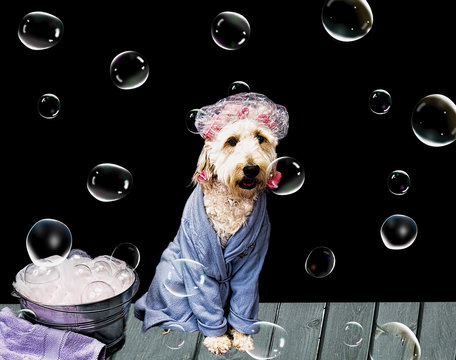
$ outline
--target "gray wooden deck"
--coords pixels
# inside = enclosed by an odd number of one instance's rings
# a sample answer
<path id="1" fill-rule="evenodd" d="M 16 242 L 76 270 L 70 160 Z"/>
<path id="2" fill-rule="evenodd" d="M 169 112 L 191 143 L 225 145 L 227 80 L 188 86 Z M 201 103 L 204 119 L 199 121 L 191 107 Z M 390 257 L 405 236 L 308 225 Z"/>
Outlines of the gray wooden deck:
<path id="1" fill-rule="evenodd" d="M 422 353 L 421 360 L 456 360 L 456 303 L 450 302 L 364 303 L 261 303 L 260 308 L 259 319 L 275 323 L 284 328 L 288 334 L 287 342 L 278 358 L 288 360 L 370 360 L 369 351 L 374 339 L 375 325 L 393 321 L 405 324 L 414 332 L 420 342 Z M 110 358 L 114 360 L 150 360 L 193 360 L 230 359 L 234 360 L 253 359 L 248 354 L 237 351 L 233 348 L 224 355 L 217 356 L 210 353 L 202 344 L 203 336 L 198 332 L 181 334 L 179 339 L 185 341 L 180 348 L 173 350 L 165 346 L 170 338 L 166 335 L 161 335 L 161 328 L 153 328 L 144 333 L 141 330 L 142 323 L 134 317 L 131 308 L 126 331 L 126 342 L 124 347 Z M 363 339 L 357 347 L 349 347 L 343 342 L 345 325 L 348 321 L 355 321 L 363 326 Z M 380 360 L 404 360 L 405 358 L 395 355 L 393 347 L 385 347 Z M 275 334 L 268 334 L 262 341 L 268 342 Z M 9 306 L 18 310 L 18 305 L 0 305 Z"/>

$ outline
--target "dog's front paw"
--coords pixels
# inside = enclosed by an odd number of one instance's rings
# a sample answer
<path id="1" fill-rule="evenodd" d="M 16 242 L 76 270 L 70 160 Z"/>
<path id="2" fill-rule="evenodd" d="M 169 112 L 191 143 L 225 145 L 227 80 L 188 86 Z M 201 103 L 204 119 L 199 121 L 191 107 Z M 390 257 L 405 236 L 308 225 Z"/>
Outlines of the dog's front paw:
<path id="1" fill-rule="evenodd" d="M 254 349 L 254 343 L 253 338 L 249 335 L 240 332 L 234 329 L 233 328 L 230 332 L 231 336 L 233 337 L 232 344 L 234 346 L 239 350 L 244 352 L 245 351 Z"/>
<path id="2" fill-rule="evenodd" d="M 203 343 L 208 349 L 211 352 L 217 355 L 223 354 L 225 353 L 230 349 L 231 345 L 231 341 L 227 335 L 225 334 L 226 335 L 216 336 L 212 336 L 206 337 Z"/>

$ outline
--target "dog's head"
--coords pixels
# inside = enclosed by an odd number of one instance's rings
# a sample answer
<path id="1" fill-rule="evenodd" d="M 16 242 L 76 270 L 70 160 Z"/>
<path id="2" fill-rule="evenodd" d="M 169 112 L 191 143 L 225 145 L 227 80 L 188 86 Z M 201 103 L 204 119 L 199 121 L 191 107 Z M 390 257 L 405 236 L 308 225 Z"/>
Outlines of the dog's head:
<path id="1" fill-rule="evenodd" d="M 221 182 L 229 188 L 234 197 L 252 198 L 265 189 L 268 179 L 267 169 L 270 163 L 276 159 L 276 148 L 279 139 L 285 136 L 288 128 L 288 114 L 285 108 L 273 103 L 263 95 L 252 93 L 244 93 L 224 99 L 213 105 L 202 109 L 203 114 L 197 127 L 205 139 L 205 143 L 199 158 L 196 171 L 193 177 L 193 182 L 202 184 L 202 186 L 210 186 L 215 181 Z"/>

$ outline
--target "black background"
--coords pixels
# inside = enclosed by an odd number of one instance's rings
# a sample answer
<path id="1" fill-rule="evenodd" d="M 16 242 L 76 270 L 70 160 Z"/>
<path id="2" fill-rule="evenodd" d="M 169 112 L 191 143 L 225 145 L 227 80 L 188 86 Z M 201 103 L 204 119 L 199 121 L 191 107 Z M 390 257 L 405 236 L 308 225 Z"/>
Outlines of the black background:
<path id="1" fill-rule="evenodd" d="M 363 38 L 350 44 L 337 41 L 327 34 L 321 23 L 322 1 L 307 1 L 293 5 L 282 2 L 188 2 L 184 4 L 129 1 L 103 7 L 87 1 L 53 3 L 43 0 L 30 4 L 14 1 L 2 15 L 2 69 L 1 122 L 2 200 L 1 234 L 2 250 L 0 303 L 15 302 L 10 294 L 15 273 L 30 262 L 24 242 L 29 228 L 41 218 L 55 218 L 65 223 L 73 233 L 73 248 L 81 248 L 93 255 L 109 254 L 119 242 L 134 242 L 142 253 L 138 271 L 142 285 L 136 298 L 147 290 L 160 256 L 177 231 L 184 204 L 192 189 L 189 185 L 204 140 L 186 130 L 183 120 L 189 110 L 213 103 L 228 95 L 228 87 L 233 81 L 242 80 L 277 103 L 286 106 L 290 115 L 289 135 L 277 147 L 278 156 L 293 156 L 303 164 L 307 178 L 301 191 L 289 196 L 268 195 L 268 206 L 272 227 L 270 246 L 260 281 L 260 301 L 456 301 L 453 288 L 454 262 L 455 144 L 435 149 L 420 142 L 413 133 L 410 122 L 413 108 L 422 97 L 436 92 L 456 100 L 454 54 L 454 30 L 451 1 L 369 1 L 374 17 L 372 30 Z M 85 185 L 91 168 L 107 161 L 127 168 L 134 176 L 130 195 L 116 202 L 102 203 L 91 197 Z M 32 51 L 18 40 L 17 29 L 23 16 L 32 11 L 44 11 L 58 16 L 64 23 L 63 39 L 52 49 Z M 239 12 L 249 20 L 252 35 L 244 47 L 232 52 L 217 47 L 210 35 L 211 22 L 218 13 L 228 10 Z M 115 55 L 127 50 L 139 51 L 150 64 L 148 81 L 135 90 L 119 90 L 110 79 L 109 66 Z M 399 251 L 387 250 L 380 237 L 380 226 L 387 217 L 397 213 L 411 216 L 418 225 L 418 238 L 410 248 Z M 336 266 L 331 276 L 315 280 L 304 271 L 305 256 L 316 246 L 327 246 L 335 252 Z M 40 117 L 36 108 L 38 98 L 46 92 L 59 96 L 63 108 L 53 121 Z M 387 175 L 398 168 L 410 174 L 411 188 L 405 196 L 392 196 L 386 186 Z M 368 94 L 381 87 L 392 95 L 392 107 L 386 115 L 376 115 L 368 109 Z"/>

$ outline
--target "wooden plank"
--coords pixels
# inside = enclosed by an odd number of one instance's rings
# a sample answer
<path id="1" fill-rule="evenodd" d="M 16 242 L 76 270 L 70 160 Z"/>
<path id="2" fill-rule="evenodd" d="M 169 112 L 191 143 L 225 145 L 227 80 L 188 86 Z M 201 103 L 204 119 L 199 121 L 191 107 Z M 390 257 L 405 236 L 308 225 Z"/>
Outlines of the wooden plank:
<path id="1" fill-rule="evenodd" d="M 420 342 L 422 353 L 421 360 L 456 360 L 456 302 L 424 302 L 422 306 L 421 330 L 419 332 L 418 337 Z"/>
<path id="2" fill-rule="evenodd" d="M 215 355 L 209 352 L 202 342 L 204 340 L 204 336 L 201 336 L 199 344 L 197 346 L 197 351 L 195 359 L 202 360 L 227 360 L 225 359 L 234 360 L 253 360 L 247 353 L 239 351 L 233 347 L 226 353 L 221 355 Z M 262 321 L 265 321 L 274 323 L 278 307 L 278 303 L 260 303 L 258 318 Z M 264 336 L 256 340 L 256 346 L 267 347 L 271 339 L 271 333 L 267 333 L 269 334 L 264 334 Z"/>
<path id="3" fill-rule="evenodd" d="M 308 360 L 315 360 L 317 355 L 325 306 L 325 303 L 280 303 L 279 315 L 277 320 L 277 324 L 283 327 L 287 332 L 287 336 L 286 343 L 280 355 L 281 359 Z"/>
<path id="4" fill-rule="evenodd" d="M 127 322 L 126 337 L 126 341 L 124 347 L 119 351 L 114 354 L 111 358 L 113 360 L 147 360 L 151 359 L 158 360 L 189 360 L 193 358 L 199 332 L 186 333 L 180 332 L 172 332 L 162 336 L 162 329 L 158 327 L 149 328 L 146 332 L 142 332 L 142 322 L 135 318 L 133 312 L 134 309 L 132 304 Z"/>
<path id="5" fill-rule="evenodd" d="M 377 310 L 376 325 L 381 326 L 384 324 L 391 322 L 398 322 L 404 324 L 416 334 L 420 315 L 420 303 L 414 302 L 391 302 L 387 303 L 377 303 Z M 392 335 L 388 335 L 378 330 L 374 331 L 371 338 L 370 353 L 374 360 L 380 359 L 397 360 L 403 359 L 404 351 L 410 349 L 405 346 L 400 337 Z"/>
<path id="6" fill-rule="evenodd" d="M 365 360 L 368 358 L 370 338 L 374 319 L 375 307 L 375 303 L 329 303 L 326 308 L 318 358 L 322 360 L 330 359 L 335 360 Z M 362 338 L 358 346 L 347 346 L 345 343 L 347 334 L 346 329 L 348 322 L 354 322 L 359 323 L 362 327 L 362 334 L 360 334 Z"/>

